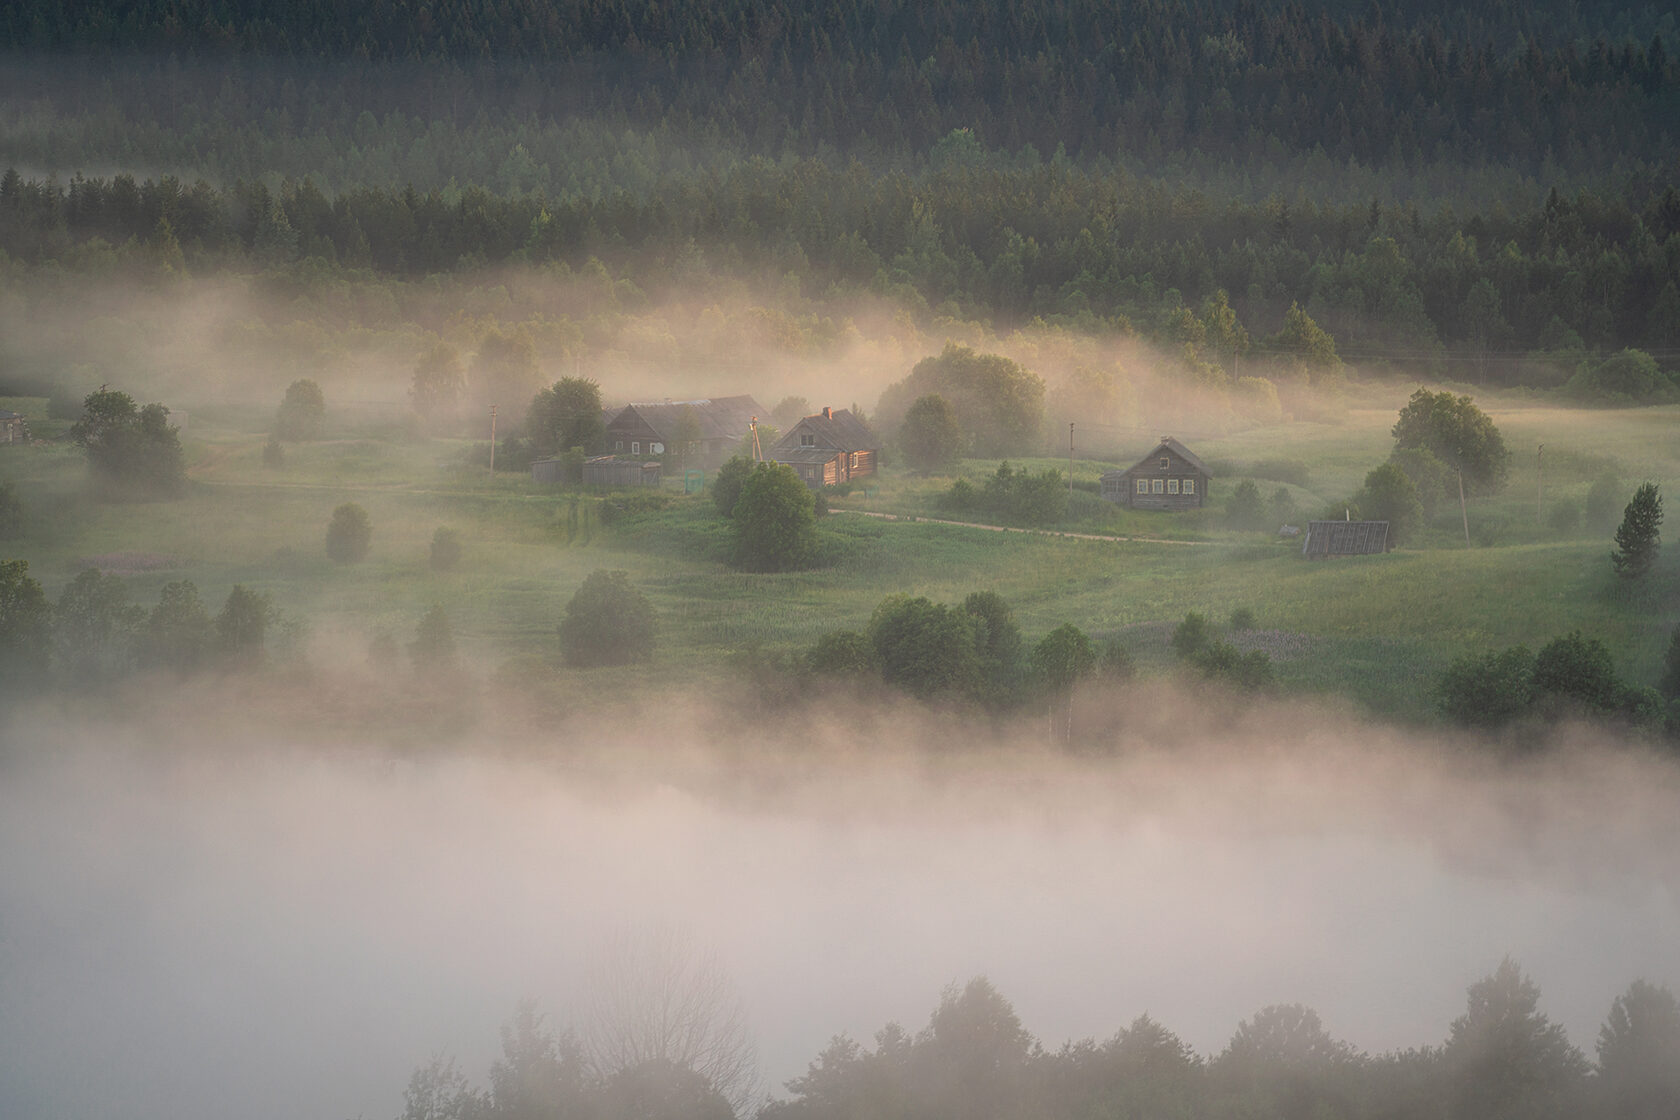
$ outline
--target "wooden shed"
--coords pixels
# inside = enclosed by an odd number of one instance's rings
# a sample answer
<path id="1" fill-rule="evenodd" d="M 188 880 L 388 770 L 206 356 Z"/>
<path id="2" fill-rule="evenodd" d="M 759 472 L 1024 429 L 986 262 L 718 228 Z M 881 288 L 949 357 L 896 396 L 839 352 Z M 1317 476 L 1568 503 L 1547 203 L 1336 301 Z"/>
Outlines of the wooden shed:
<path id="1" fill-rule="evenodd" d="M 1310 558 L 1380 554 L 1388 551 L 1388 537 L 1389 523 L 1385 521 L 1309 521 L 1301 555 Z"/>
<path id="2" fill-rule="evenodd" d="M 1129 508 L 1172 511 L 1200 508 L 1206 503 L 1208 487 L 1213 477 L 1203 462 L 1172 436 L 1163 436 L 1154 449 L 1129 470 L 1106 472 L 1101 478 L 1101 497 Z"/>
<path id="3" fill-rule="evenodd" d="M 621 459 L 614 456 L 601 456 L 586 460 L 583 465 L 583 481 L 585 485 L 613 488 L 657 487 L 661 480 L 661 467 L 659 463 L 628 459 Z"/>
<path id="4" fill-rule="evenodd" d="M 0 443 L 25 442 L 28 438 L 28 430 L 26 420 L 22 414 L 7 410 L 0 410 Z"/>

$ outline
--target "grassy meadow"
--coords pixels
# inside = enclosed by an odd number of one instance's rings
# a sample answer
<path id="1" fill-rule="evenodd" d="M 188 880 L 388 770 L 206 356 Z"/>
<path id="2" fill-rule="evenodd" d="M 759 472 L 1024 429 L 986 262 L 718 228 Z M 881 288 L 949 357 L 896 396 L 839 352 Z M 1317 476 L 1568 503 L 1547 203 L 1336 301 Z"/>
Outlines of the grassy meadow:
<path id="1" fill-rule="evenodd" d="M 1130 513 L 1078 491 L 1062 529 L 1131 541 L 942 525 L 936 501 L 951 479 L 915 477 L 889 467 L 866 488 L 836 499 L 824 527 L 828 565 L 802 574 L 745 575 L 724 566 L 729 535 L 707 496 L 677 496 L 666 509 L 602 520 L 599 496 L 539 487 L 520 474 L 489 475 L 465 441 L 416 438 L 386 417 L 330 416 L 326 439 L 286 446 L 283 466 L 262 465 L 263 425 L 242 414 L 194 413 L 185 433 L 191 488 L 181 501 L 121 505 L 97 500 L 77 450 L 64 442 L 0 448 L 0 477 L 14 482 L 26 506 L 23 535 L 0 546 L 6 556 L 26 559 L 52 599 L 79 570 L 92 565 L 123 575 L 133 601 L 150 607 L 164 582 L 191 578 L 213 611 L 236 582 L 265 593 L 300 630 L 311 660 L 360 664 L 381 631 L 406 645 L 430 605 L 445 606 L 462 649 L 484 670 L 553 673 L 555 688 L 591 688 L 596 674 L 560 668 L 555 630 L 571 593 L 594 568 L 624 568 L 655 604 L 661 628 L 655 662 L 637 675 L 656 688 L 721 680 L 742 651 L 793 654 L 830 629 L 862 626 L 883 596 L 900 591 L 952 603 L 975 589 L 997 590 L 1011 605 L 1029 642 L 1064 621 L 1124 643 L 1145 672 L 1169 669 L 1171 626 L 1193 609 L 1222 625 L 1238 607 L 1253 611 L 1259 629 L 1232 638 L 1269 651 L 1284 689 L 1347 695 L 1387 717 L 1431 719 L 1434 679 L 1454 656 L 1520 642 L 1535 647 L 1575 627 L 1606 642 L 1628 681 L 1653 682 L 1680 609 L 1676 549 L 1638 586 L 1615 580 L 1607 559 L 1618 508 L 1595 519 L 1582 509 L 1593 480 L 1610 470 L 1621 480 L 1619 503 L 1647 478 L 1671 491 L 1680 474 L 1680 409 L 1574 410 L 1478 394 L 1514 454 L 1505 492 L 1470 501 L 1471 548 L 1465 548 L 1457 501 L 1441 501 L 1417 542 L 1384 556 L 1305 562 L 1294 542 L 1225 527 L 1221 511 L 1237 480 L 1252 475 L 1266 498 L 1284 487 L 1303 520 L 1333 510 L 1389 452 L 1392 419 L 1410 387 L 1375 387 L 1333 421 L 1289 422 L 1227 434 L 1175 433 L 1216 470 L 1210 509 L 1188 515 Z M 335 506 L 353 500 L 368 509 L 375 534 L 368 560 L 336 565 L 324 555 L 325 528 Z M 456 571 L 431 571 L 429 541 L 440 526 L 459 532 L 466 552 Z M 0 404 L 26 413 L 38 433 L 53 430 L 42 400 L 15 397 Z M 1076 459 L 1075 480 L 1088 483 L 1116 464 Z M 996 462 L 965 461 L 959 471 L 977 482 Z M 1543 443 L 1544 493 L 1536 494 L 1535 449 Z M 1043 458 L 1018 465 L 1066 470 L 1067 459 Z M 1578 508 L 1572 525 L 1554 522 L 1560 504 Z"/>

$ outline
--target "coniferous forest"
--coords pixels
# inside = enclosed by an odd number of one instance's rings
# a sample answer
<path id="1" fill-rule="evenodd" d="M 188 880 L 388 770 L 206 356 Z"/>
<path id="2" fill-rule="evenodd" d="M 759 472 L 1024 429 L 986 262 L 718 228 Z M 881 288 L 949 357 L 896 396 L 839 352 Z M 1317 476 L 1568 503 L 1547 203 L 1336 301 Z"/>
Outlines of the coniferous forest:
<path id="1" fill-rule="evenodd" d="M 1657 7 L 1549 3 L 1460 10 L 1442 5 L 1135 4 L 554 4 L 365 4 L 346 16 L 288 3 L 13 4 L 0 19 L 6 178 L 0 189 L 0 248 L 17 264 L 78 260 L 89 244 L 150 246 L 196 270 L 298 263 L 408 277 L 514 262 L 583 264 L 594 256 L 648 291 L 695 275 L 772 276 L 813 300 L 867 290 L 907 306 L 1010 326 L 1034 320 L 1138 332 L 1178 348 L 1196 332 L 1182 315 L 1221 293 L 1257 338 L 1297 303 L 1335 338 L 1345 359 L 1445 370 L 1470 381 L 1558 381 L 1521 357 L 1642 349 L 1668 365 L 1680 340 L 1680 200 L 1675 185 L 1680 69 L 1669 54 L 1674 18 Z"/>

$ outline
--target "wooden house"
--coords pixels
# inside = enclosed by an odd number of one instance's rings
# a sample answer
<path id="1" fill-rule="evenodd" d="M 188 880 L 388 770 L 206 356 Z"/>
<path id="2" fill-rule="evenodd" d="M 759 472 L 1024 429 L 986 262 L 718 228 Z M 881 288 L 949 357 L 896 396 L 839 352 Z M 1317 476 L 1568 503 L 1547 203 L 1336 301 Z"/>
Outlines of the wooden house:
<path id="1" fill-rule="evenodd" d="M 25 418 L 22 414 L 7 410 L 0 410 L 0 444 L 6 443 L 25 442 L 28 438 L 28 430 Z"/>
<path id="2" fill-rule="evenodd" d="M 851 410 L 825 407 L 820 413 L 805 417 L 796 424 L 770 449 L 769 458 L 792 467 L 812 489 L 844 483 L 876 472 L 879 446 L 875 436 Z"/>
<path id="3" fill-rule="evenodd" d="M 680 455 L 695 462 L 715 464 L 725 460 L 750 432 L 755 417 L 767 415 L 750 395 L 629 404 L 612 417 L 606 428 L 606 446 L 613 454 L 633 456 Z"/>
<path id="4" fill-rule="evenodd" d="M 1388 537 L 1389 523 L 1385 521 L 1326 520 L 1328 521 L 1309 521 L 1301 555 L 1310 558 L 1379 554 L 1389 551 Z"/>
<path id="5" fill-rule="evenodd" d="M 1128 470 L 1106 472 L 1101 478 L 1101 496 L 1105 499 L 1130 508 L 1172 511 L 1200 508 L 1205 505 L 1212 476 L 1203 462 L 1172 436 L 1164 436 L 1152 451 Z"/>

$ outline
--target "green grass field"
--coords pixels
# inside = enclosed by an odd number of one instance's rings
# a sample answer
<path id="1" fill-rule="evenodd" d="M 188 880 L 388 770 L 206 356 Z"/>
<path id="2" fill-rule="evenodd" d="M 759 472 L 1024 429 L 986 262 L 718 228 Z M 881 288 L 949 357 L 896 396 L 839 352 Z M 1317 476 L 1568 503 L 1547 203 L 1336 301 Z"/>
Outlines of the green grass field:
<path id="1" fill-rule="evenodd" d="M 830 629 L 862 626 L 883 596 L 902 591 L 951 603 L 977 589 L 997 590 L 1012 606 L 1029 642 L 1065 620 L 1125 643 L 1146 671 L 1171 665 L 1166 639 L 1174 623 L 1193 609 L 1222 624 L 1236 608 L 1250 608 L 1285 689 L 1350 695 L 1379 714 L 1429 719 L 1435 676 L 1456 655 L 1520 642 L 1536 646 L 1575 627 L 1607 643 L 1627 680 L 1651 683 L 1680 613 L 1680 565 L 1674 548 L 1645 582 L 1627 587 L 1610 574 L 1610 527 L 1582 516 L 1568 532 L 1552 528 L 1546 514 L 1559 503 L 1582 504 L 1593 479 L 1612 468 L 1630 493 L 1638 482 L 1680 480 L 1680 408 L 1588 412 L 1483 398 L 1513 452 L 1511 482 L 1503 494 L 1470 502 L 1472 548 L 1465 548 L 1457 502 L 1443 502 L 1417 545 L 1379 557 L 1307 562 L 1292 543 L 1223 527 L 1219 510 L 1237 480 L 1254 468 L 1295 475 L 1287 489 L 1305 519 L 1345 499 L 1390 451 L 1389 432 L 1403 389 L 1330 422 L 1288 423 L 1191 443 L 1203 460 L 1221 464 L 1210 509 L 1187 515 L 1130 513 L 1080 492 L 1062 529 L 1181 542 L 1098 541 L 937 525 L 936 496 L 951 482 L 886 471 L 866 489 L 838 499 L 824 529 L 829 566 L 793 575 L 741 575 L 723 565 L 728 533 L 706 496 L 676 497 L 669 508 L 600 524 L 594 495 L 573 495 L 469 464 L 468 446 L 451 440 L 413 441 L 388 424 L 332 431 L 318 443 L 288 445 L 279 470 L 261 465 L 262 436 L 246 418 L 195 414 L 186 439 L 192 488 L 181 501 L 123 505 L 98 501 L 76 449 L 62 443 L 0 448 L 0 478 L 13 481 L 26 507 L 24 534 L 0 544 L 5 557 L 26 559 L 52 599 L 80 569 L 94 564 L 122 574 L 134 601 L 150 607 L 165 581 L 192 578 L 213 610 L 235 582 L 260 590 L 333 656 L 358 658 L 381 629 L 405 644 L 432 603 L 446 607 L 463 649 L 486 666 L 534 666 L 559 674 L 555 630 L 569 596 L 593 568 L 623 568 L 654 602 L 662 625 L 656 662 L 643 676 L 652 684 L 704 683 L 721 675 L 739 651 L 796 652 Z M 350 500 L 366 507 L 375 530 L 370 558 L 357 565 L 332 564 L 323 547 L 332 508 Z M 462 535 L 466 557 L 455 572 L 431 572 L 427 555 L 433 531 L 446 525 Z M 44 422 L 44 401 L 14 398 L 0 403 Z M 1074 477 L 1088 481 L 1116 464 L 1078 460 Z M 1544 443 L 1544 496 L 1536 494 L 1535 447 Z M 971 460 L 960 471 L 977 480 L 997 463 Z M 1022 465 L 1065 469 L 1068 462 L 1046 457 Z M 1257 478 L 1266 496 L 1285 483 Z"/>

